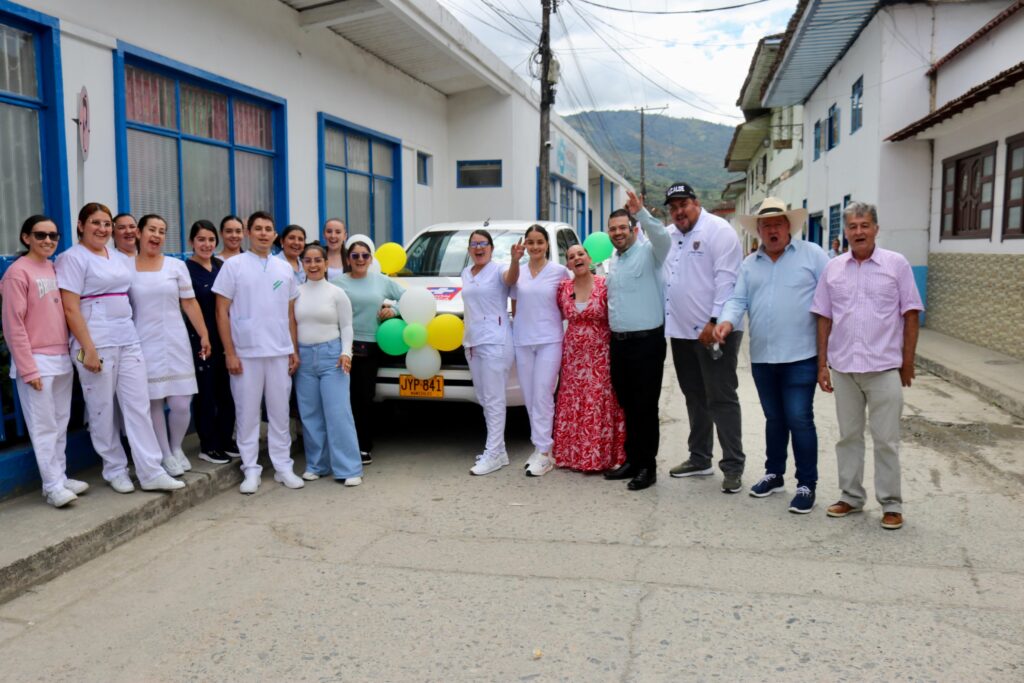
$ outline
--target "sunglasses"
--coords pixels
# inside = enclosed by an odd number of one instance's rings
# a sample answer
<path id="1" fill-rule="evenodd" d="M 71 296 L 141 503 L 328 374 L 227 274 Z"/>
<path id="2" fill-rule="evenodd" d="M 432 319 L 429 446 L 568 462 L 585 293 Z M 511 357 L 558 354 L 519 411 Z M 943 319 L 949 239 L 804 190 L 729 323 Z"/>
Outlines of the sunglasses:
<path id="1" fill-rule="evenodd" d="M 42 241 L 48 239 L 54 242 L 58 241 L 61 235 L 57 232 L 32 231 L 32 235 L 35 240 Z"/>
<path id="2" fill-rule="evenodd" d="M 369 260 L 371 257 L 371 255 L 367 253 L 352 253 L 349 255 L 349 259 L 354 260 L 360 261 L 365 260 Z"/>
<path id="3" fill-rule="evenodd" d="M 489 247 L 490 243 L 486 241 L 472 241 L 468 243 L 470 248 L 482 248 Z"/>

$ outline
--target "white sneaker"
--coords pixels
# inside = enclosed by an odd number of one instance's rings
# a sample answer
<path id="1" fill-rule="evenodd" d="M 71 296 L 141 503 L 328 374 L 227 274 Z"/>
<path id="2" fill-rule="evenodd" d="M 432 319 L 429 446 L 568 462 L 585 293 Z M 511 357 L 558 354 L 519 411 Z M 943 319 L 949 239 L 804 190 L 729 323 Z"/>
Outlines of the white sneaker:
<path id="1" fill-rule="evenodd" d="M 122 474 L 109 481 L 109 485 L 117 492 L 123 494 L 129 494 L 134 492 L 135 488 L 131 480 L 127 474 Z"/>
<path id="2" fill-rule="evenodd" d="M 192 465 L 187 457 L 181 449 L 175 449 L 172 453 L 175 458 L 181 467 L 185 472 L 192 470 Z"/>
<path id="3" fill-rule="evenodd" d="M 184 475 L 184 470 L 173 454 L 164 458 L 163 458 L 161 463 L 164 470 L 172 477 L 178 477 Z"/>
<path id="4" fill-rule="evenodd" d="M 320 475 L 310 471 L 305 471 L 302 476 L 302 479 L 306 481 L 315 481 L 319 479 Z"/>
<path id="5" fill-rule="evenodd" d="M 77 495 L 70 490 L 62 487 L 60 488 L 45 494 L 45 498 L 47 503 L 56 508 L 60 508 L 68 504 L 77 499 Z"/>
<path id="6" fill-rule="evenodd" d="M 304 482 L 296 475 L 291 470 L 275 472 L 274 479 L 291 489 L 300 489 L 304 487 Z"/>
<path id="7" fill-rule="evenodd" d="M 537 477 L 542 476 L 552 470 L 555 464 L 554 458 L 549 454 L 541 454 L 539 459 L 537 460 L 528 467 L 526 471 L 526 476 L 533 477 Z"/>
<path id="8" fill-rule="evenodd" d="M 256 494 L 261 482 L 261 477 L 260 473 L 254 472 L 247 472 L 244 477 L 244 480 L 239 488 L 240 493 L 245 494 Z"/>
<path id="9" fill-rule="evenodd" d="M 471 469 L 469 473 L 479 476 L 485 475 L 493 472 L 509 464 L 507 454 L 503 454 L 499 456 L 490 456 L 486 454 L 478 455 L 475 464 Z"/>
<path id="10" fill-rule="evenodd" d="M 171 491 L 181 489 L 186 487 L 184 482 L 173 479 L 170 475 L 165 473 L 160 475 L 149 481 L 140 483 L 141 488 L 146 491 Z"/>
<path id="11" fill-rule="evenodd" d="M 544 455 L 538 450 L 534 450 L 524 465 L 524 469 L 529 469 L 539 463 L 543 459 Z"/>
<path id="12" fill-rule="evenodd" d="M 64 488 L 77 495 L 83 493 L 89 489 L 89 484 L 79 480 L 67 479 L 64 484 Z"/>
<path id="13" fill-rule="evenodd" d="M 344 486 L 359 486 L 362 482 L 362 477 L 352 477 L 344 480 Z"/>

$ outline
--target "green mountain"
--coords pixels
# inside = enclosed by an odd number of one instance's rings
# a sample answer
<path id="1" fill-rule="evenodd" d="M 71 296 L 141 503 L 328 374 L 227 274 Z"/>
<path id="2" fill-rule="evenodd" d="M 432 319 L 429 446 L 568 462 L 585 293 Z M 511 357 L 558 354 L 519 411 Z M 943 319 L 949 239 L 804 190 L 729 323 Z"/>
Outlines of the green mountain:
<path id="1" fill-rule="evenodd" d="M 724 170 L 724 159 L 734 131 L 733 127 L 690 118 L 677 118 L 661 115 L 645 115 L 646 153 L 646 178 L 648 195 L 653 199 L 674 181 L 686 181 L 697 189 L 704 203 L 712 204 L 720 198 L 721 191 L 728 182 L 742 176 Z M 597 152 L 636 187 L 640 188 L 640 114 L 636 111 L 590 111 L 563 117 L 594 146 Z"/>

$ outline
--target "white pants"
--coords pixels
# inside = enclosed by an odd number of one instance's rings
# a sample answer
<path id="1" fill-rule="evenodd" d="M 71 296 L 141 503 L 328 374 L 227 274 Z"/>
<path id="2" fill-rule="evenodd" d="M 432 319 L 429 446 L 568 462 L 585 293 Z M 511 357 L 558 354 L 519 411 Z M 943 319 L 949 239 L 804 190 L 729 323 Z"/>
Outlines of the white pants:
<path id="1" fill-rule="evenodd" d="M 156 437 L 164 458 L 171 456 L 175 450 L 180 450 L 191 419 L 190 405 L 191 407 L 192 395 L 180 395 L 151 400 L 150 405 L 151 417 Z M 165 416 L 164 408 L 165 402 L 169 413 Z"/>
<path id="2" fill-rule="evenodd" d="M 42 391 L 37 391 L 19 377 L 14 380 L 42 481 L 44 494 L 64 487 L 66 480 L 66 443 L 72 391 L 73 372 L 60 375 L 42 377 Z"/>
<path id="3" fill-rule="evenodd" d="M 100 373 L 93 373 L 75 361 L 86 405 L 91 441 L 94 449 L 103 459 L 103 478 L 108 481 L 127 473 L 127 457 L 121 444 L 119 430 L 114 417 L 115 399 L 120 408 L 137 476 L 140 482 L 146 483 L 166 473 L 161 464 L 162 455 L 154 431 L 149 411 L 148 379 L 140 344 L 118 347 L 105 347 L 98 350 L 103 363 Z"/>
<path id="4" fill-rule="evenodd" d="M 231 389 L 235 405 L 236 417 L 237 442 L 242 462 L 241 470 L 245 473 L 262 471 L 262 467 L 257 463 L 259 451 L 261 399 L 265 400 L 268 420 L 268 448 L 271 461 L 276 471 L 293 471 L 293 461 L 290 455 L 291 443 L 289 416 L 289 401 L 291 390 L 291 378 L 288 372 L 288 355 L 262 358 L 241 358 L 242 374 L 230 376 Z"/>
<path id="5" fill-rule="evenodd" d="M 516 368 L 529 418 L 531 430 L 531 440 L 535 448 L 542 453 L 550 453 L 553 446 L 552 434 L 555 402 L 554 395 L 559 375 L 562 352 L 562 342 L 520 346 L 515 346 Z"/>
<path id="6" fill-rule="evenodd" d="M 506 413 L 506 390 L 509 372 L 514 361 L 513 345 L 509 342 L 504 345 L 496 344 L 486 344 L 464 349 L 469 365 L 476 397 L 483 410 L 487 431 L 487 437 L 484 455 L 494 457 L 506 455 L 505 435 Z"/>

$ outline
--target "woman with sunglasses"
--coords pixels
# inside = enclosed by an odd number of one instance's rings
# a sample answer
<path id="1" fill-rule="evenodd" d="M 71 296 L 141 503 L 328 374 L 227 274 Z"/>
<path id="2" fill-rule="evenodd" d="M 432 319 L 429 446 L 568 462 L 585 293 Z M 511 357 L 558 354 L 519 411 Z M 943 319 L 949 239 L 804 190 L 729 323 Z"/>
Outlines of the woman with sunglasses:
<path id="1" fill-rule="evenodd" d="M 150 419 L 146 369 L 128 295 L 133 273 L 128 259 L 116 256 L 106 247 L 112 232 L 112 213 L 100 203 L 88 203 L 79 212 L 77 227 L 79 242 L 61 254 L 56 261 L 56 272 L 67 324 L 72 336 L 71 351 L 84 395 L 92 445 L 103 461 L 103 477 L 117 493 L 132 493 L 135 487 L 128 475 L 127 460 L 114 419 L 113 405 L 116 400 L 120 407 L 138 479 L 144 490 L 173 490 L 183 488 L 185 484 L 172 478 L 161 465 L 162 454 Z"/>
<path id="2" fill-rule="evenodd" d="M 372 438 L 374 400 L 381 352 L 376 342 L 377 329 L 380 323 L 398 315 L 397 302 L 405 291 L 394 279 L 372 270 L 374 244 L 369 237 L 357 234 L 350 237 L 346 243 L 346 255 L 351 271 L 332 281 L 346 292 L 352 305 L 354 336 L 351 378 L 351 400 L 362 463 L 367 464 L 372 462 L 373 436 Z"/>
<path id="3" fill-rule="evenodd" d="M 200 444 L 200 459 L 216 464 L 222 464 L 240 456 L 234 440 L 235 410 L 230 388 L 230 378 L 225 364 L 224 349 L 216 323 L 216 296 L 211 289 L 224 262 L 214 256 L 218 243 L 217 231 L 211 222 L 204 219 L 193 224 L 189 239 L 193 254 L 185 263 L 191 279 L 192 287 L 205 324 L 210 346 L 210 353 L 205 359 L 200 356 L 202 339 L 198 331 L 186 320 L 198 387 L 193 406 L 193 415 Z"/>
<path id="4" fill-rule="evenodd" d="M 499 469 L 509 463 L 505 442 L 506 402 L 506 389 L 509 372 L 514 362 L 514 353 L 508 313 L 509 288 L 504 278 L 509 269 L 493 261 L 493 238 L 487 230 L 476 230 L 469 236 L 468 252 L 472 263 L 461 272 L 465 327 L 463 343 L 473 382 L 476 397 L 483 410 L 487 429 L 485 451 L 479 455 L 470 471 L 472 475 L 486 475 Z"/>
<path id="5" fill-rule="evenodd" d="M 132 260 L 133 278 L 129 293 L 135 327 L 140 339 L 148 378 L 148 396 L 152 423 L 162 454 L 163 467 L 174 477 L 193 469 L 181 447 L 190 422 L 192 397 L 198 390 L 191 346 L 183 318 L 182 311 L 200 336 L 198 356 L 201 361 L 208 358 L 211 351 L 206 325 L 196 299 L 188 269 L 182 261 L 165 256 L 162 252 L 166 239 L 167 224 L 163 218 L 150 213 L 139 220 L 139 254 Z M 168 410 L 165 418 L 165 404 Z"/>
<path id="6" fill-rule="evenodd" d="M 329 283 L 326 278 L 328 252 L 321 244 L 315 242 L 305 247 L 302 258 L 307 281 L 298 288 L 299 295 L 294 307 L 300 358 L 300 364 L 295 376 L 295 384 L 301 418 L 306 464 L 303 480 L 311 481 L 330 475 L 347 486 L 362 484 L 362 465 L 350 401 L 350 379 L 353 333 L 351 304 L 344 290 Z"/>
<path id="7" fill-rule="evenodd" d="M 2 281 L 2 324 L 4 337 L 11 354 L 11 378 L 14 382 L 42 481 L 43 493 L 47 503 L 59 508 L 73 501 L 89 487 L 87 483 L 67 478 L 65 450 L 73 381 L 72 366 L 68 348 L 68 333 L 55 270 L 49 259 L 56 250 L 60 235 L 54 222 L 46 216 L 33 215 L 21 227 L 20 240 L 28 250 L 7 269 Z"/>

